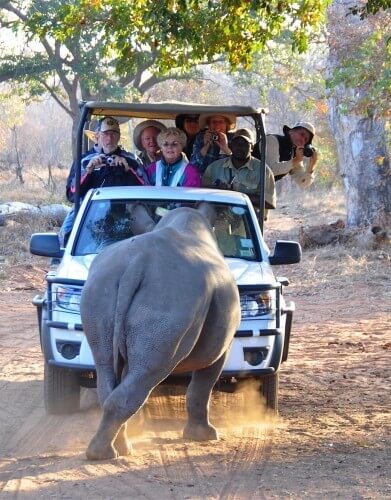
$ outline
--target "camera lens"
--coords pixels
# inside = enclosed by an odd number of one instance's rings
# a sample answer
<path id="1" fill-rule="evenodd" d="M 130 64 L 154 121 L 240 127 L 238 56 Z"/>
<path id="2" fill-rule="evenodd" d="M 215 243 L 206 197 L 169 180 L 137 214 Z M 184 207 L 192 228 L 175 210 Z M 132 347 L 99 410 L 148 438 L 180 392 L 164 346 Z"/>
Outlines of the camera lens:
<path id="1" fill-rule="evenodd" d="M 213 142 L 217 142 L 219 139 L 219 135 L 216 133 L 212 133 L 211 138 L 211 139 Z"/>
<path id="2" fill-rule="evenodd" d="M 303 155 L 306 157 L 312 157 L 314 152 L 314 148 L 310 145 L 308 143 L 303 149 Z"/>

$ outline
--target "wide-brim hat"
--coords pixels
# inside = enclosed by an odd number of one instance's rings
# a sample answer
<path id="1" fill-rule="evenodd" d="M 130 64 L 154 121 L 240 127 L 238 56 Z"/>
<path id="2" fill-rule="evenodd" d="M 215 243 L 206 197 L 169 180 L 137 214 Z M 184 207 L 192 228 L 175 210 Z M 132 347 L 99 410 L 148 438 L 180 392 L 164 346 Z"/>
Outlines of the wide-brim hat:
<path id="1" fill-rule="evenodd" d="M 175 126 L 180 129 L 183 130 L 184 130 L 184 123 L 186 118 L 189 117 L 193 117 L 199 119 L 199 114 L 194 113 L 188 113 L 184 114 L 180 114 L 175 117 Z"/>
<path id="2" fill-rule="evenodd" d="M 207 128 L 209 119 L 216 116 L 221 116 L 225 118 L 229 124 L 229 130 L 231 130 L 235 128 L 236 124 L 236 119 L 235 115 L 226 113 L 212 113 L 208 114 L 202 114 L 199 119 L 199 124 L 201 129 Z"/>
<path id="3" fill-rule="evenodd" d="M 136 148 L 140 151 L 144 150 L 143 149 L 141 142 L 141 135 L 144 130 L 149 127 L 153 127 L 157 129 L 161 132 L 165 130 L 166 130 L 166 126 L 162 123 L 158 121 L 154 120 L 145 120 L 137 125 L 134 130 L 133 135 L 133 141 Z"/>
<path id="4" fill-rule="evenodd" d="M 291 127 L 284 125 L 283 130 L 284 134 L 288 133 L 289 131 L 294 129 L 303 128 L 307 130 L 311 135 L 310 139 L 309 144 L 311 144 L 314 136 L 315 136 L 315 127 L 309 122 L 297 122 Z"/>

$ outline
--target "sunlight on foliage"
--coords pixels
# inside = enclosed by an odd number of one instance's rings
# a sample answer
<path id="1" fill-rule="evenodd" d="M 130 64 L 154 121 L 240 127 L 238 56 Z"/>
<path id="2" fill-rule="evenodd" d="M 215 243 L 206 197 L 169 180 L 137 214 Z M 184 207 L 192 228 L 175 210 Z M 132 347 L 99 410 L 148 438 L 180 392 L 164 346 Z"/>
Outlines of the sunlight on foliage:
<path id="1" fill-rule="evenodd" d="M 309 0 L 298 2 L 290 0 L 275 0 L 267 2 L 251 1 L 172 1 L 88 0 L 80 0 L 57 6 L 49 17 L 43 9 L 33 12 L 27 24 L 32 33 L 38 36 L 49 36 L 63 43 L 68 39 L 87 31 L 97 39 L 103 39 L 102 52 L 104 57 L 116 56 L 116 69 L 121 75 L 134 70 L 136 66 L 152 60 L 154 64 L 153 71 L 158 74 L 163 74 L 175 67 L 186 70 L 197 62 L 213 61 L 216 57 L 224 56 L 233 68 L 250 66 L 253 55 L 264 47 L 266 42 L 287 29 L 291 34 L 291 45 L 300 52 L 307 48 L 310 33 L 317 30 L 323 21 L 328 0 Z"/>
<path id="2" fill-rule="evenodd" d="M 355 94 L 358 98 L 345 101 L 343 108 L 345 113 L 352 111 L 358 112 L 366 116 L 378 115 L 390 118 L 391 113 L 390 109 L 391 95 L 391 43 L 390 34 L 387 29 L 378 29 L 359 46 L 356 46 L 356 50 L 354 54 L 349 53 L 343 60 L 339 67 L 334 72 L 332 76 L 327 82 L 328 87 L 332 90 L 336 88 L 339 84 L 355 90 Z"/>

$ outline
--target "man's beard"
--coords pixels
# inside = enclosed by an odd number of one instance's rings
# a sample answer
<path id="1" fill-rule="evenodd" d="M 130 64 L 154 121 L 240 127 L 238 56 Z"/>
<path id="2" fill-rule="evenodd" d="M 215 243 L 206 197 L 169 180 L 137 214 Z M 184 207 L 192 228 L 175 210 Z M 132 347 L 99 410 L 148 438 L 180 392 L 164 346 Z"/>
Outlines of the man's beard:
<path id="1" fill-rule="evenodd" d="M 102 148 L 105 155 L 106 154 L 111 154 L 117 149 L 118 145 L 114 145 L 116 146 L 112 146 L 104 147 Z"/>

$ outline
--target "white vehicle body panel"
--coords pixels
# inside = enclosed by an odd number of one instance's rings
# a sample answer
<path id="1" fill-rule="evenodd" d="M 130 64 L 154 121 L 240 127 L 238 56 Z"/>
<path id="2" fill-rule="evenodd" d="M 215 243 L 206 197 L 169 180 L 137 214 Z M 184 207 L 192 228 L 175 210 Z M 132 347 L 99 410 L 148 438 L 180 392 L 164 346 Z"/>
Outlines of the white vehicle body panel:
<path id="1" fill-rule="evenodd" d="M 114 188 L 103 188 L 87 192 L 79 211 L 70 237 L 62 259 L 56 270 L 52 275 L 55 281 L 79 280 L 83 283 L 87 278 L 89 269 L 96 254 L 80 255 L 71 255 L 78 235 L 78 229 L 83 222 L 84 213 L 90 201 L 125 200 L 158 200 L 179 201 L 194 200 L 241 205 L 250 211 L 259 245 L 260 261 L 248 260 L 244 258 L 225 258 L 240 289 L 247 286 L 256 291 L 257 287 L 270 287 L 271 294 L 279 294 L 280 285 L 276 281 L 272 268 L 268 260 L 269 250 L 263 239 L 252 204 L 246 196 L 237 192 L 207 189 L 152 187 L 118 187 Z M 284 304 L 283 296 L 279 295 L 279 311 L 276 311 L 277 302 L 274 298 L 274 312 L 253 318 L 242 318 L 237 334 L 234 339 L 222 375 L 226 373 L 232 376 L 236 374 L 256 372 L 260 370 L 267 370 L 271 363 L 276 339 L 283 334 L 285 327 L 285 316 L 279 313 Z M 82 370 L 94 370 L 94 362 L 91 351 L 83 332 L 79 312 L 66 311 L 57 306 L 52 312 L 51 320 L 55 326 L 49 326 L 52 357 L 51 363 Z M 62 345 L 68 342 L 78 345 L 78 354 L 71 359 L 66 359 L 60 351 Z M 258 363 L 247 361 L 245 351 L 257 350 L 263 353 Z M 56 295 L 53 291 L 53 305 L 56 303 Z M 53 290 L 59 285 L 53 284 Z M 80 294 L 81 287 L 76 287 Z"/>

